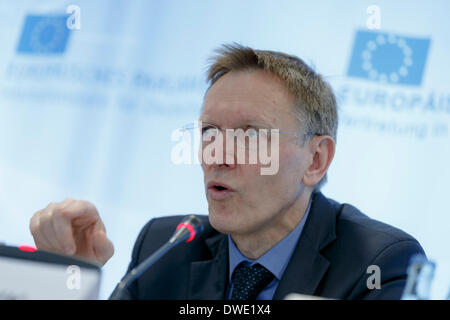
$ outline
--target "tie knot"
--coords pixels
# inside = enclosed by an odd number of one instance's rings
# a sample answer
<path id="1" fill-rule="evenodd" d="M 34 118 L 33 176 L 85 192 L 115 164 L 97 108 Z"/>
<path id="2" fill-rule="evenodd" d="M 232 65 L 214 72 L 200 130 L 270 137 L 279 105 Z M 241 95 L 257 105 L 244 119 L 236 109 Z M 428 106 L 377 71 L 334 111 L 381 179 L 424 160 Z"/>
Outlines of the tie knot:
<path id="1" fill-rule="evenodd" d="M 261 265 L 256 263 L 254 266 L 246 266 L 242 263 L 237 266 L 233 273 L 232 279 L 233 283 L 232 300 L 255 300 L 259 293 L 273 280 L 274 276 L 271 272 Z"/>

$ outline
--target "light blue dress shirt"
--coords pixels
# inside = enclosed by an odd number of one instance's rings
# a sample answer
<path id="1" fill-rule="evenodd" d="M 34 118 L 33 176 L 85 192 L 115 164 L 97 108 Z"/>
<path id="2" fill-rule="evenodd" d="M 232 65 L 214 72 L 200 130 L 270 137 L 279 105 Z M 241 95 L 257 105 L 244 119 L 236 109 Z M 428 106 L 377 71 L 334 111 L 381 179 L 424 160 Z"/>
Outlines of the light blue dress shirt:
<path id="1" fill-rule="evenodd" d="M 270 300 L 272 299 L 284 272 L 288 264 L 302 232 L 310 210 L 312 196 L 304 216 L 297 226 L 284 238 L 262 256 L 256 260 L 251 260 L 243 255 L 236 246 L 230 235 L 228 235 L 229 259 L 229 282 L 227 294 L 227 299 L 231 299 L 232 291 L 233 287 L 232 278 L 233 273 L 236 267 L 242 262 L 249 266 L 259 263 L 267 269 L 274 275 L 274 279 L 260 292 L 256 299 L 259 300 Z"/>

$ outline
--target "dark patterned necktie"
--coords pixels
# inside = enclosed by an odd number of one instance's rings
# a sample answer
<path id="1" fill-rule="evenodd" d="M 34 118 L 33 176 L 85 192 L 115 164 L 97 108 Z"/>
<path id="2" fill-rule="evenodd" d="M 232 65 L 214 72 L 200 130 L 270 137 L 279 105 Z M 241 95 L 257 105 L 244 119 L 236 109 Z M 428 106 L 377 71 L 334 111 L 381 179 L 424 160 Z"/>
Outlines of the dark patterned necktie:
<path id="1" fill-rule="evenodd" d="M 232 279 L 233 283 L 232 300 L 255 300 L 259 293 L 273 280 L 274 276 L 271 272 L 259 264 L 255 264 L 253 267 L 246 266 L 242 263 L 237 266 L 233 273 Z"/>

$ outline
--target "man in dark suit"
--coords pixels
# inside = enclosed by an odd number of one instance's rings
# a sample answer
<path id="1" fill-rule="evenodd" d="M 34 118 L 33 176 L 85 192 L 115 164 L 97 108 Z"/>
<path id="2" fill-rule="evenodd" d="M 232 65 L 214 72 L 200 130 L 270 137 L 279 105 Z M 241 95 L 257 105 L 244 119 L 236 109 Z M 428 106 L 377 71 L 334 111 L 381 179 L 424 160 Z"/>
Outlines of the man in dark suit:
<path id="1" fill-rule="evenodd" d="M 318 192 L 313 194 L 311 210 L 303 231 L 285 271 L 272 299 L 283 299 L 288 293 L 297 293 L 337 299 L 399 299 L 406 283 L 406 271 L 410 256 L 424 251 L 416 240 L 404 232 L 381 222 L 371 219 L 349 204 L 339 204 Z M 206 228 L 205 233 L 191 244 L 177 247 L 154 265 L 150 271 L 145 273 L 130 286 L 124 295 L 125 299 L 225 299 L 229 284 L 229 252 L 227 236 L 218 232 L 210 226 L 207 217 L 203 217 Z M 153 219 L 144 227 L 138 237 L 132 255 L 129 271 L 165 243 L 181 219 L 180 216 Z M 373 272 L 367 272 L 367 268 L 372 265 L 378 266 L 380 271 L 380 287 L 371 289 L 366 285 Z"/>
<path id="2" fill-rule="evenodd" d="M 405 285 L 406 269 L 411 255 L 424 252 L 417 241 L 402 231 L 368 218 L 351 205 L 342 205 L 323 196 L 320 189 L 326 180 L 326 173 L 334 157 L 338 122 L 336 101 L 330 86 L 299 58 L 278 52 L 257 50 L 235 44 L 223 46 L 212 60 L 208 73 L 209 87 L 204 98 L 199 126 L 201 138 L 200 156 L 209 214 L 204 220 L 207 231 L 190 245 L 175 248 L 128 288 L 125 297 L 136 299 L 281 299 L 291 292 L 343 299 L 379 298 L 398 299 Z M 68 199 L 37 212 L 31 220 L 30 227 L 38 248 L 72 254 L 104 263 L 113 255 L 113 246 L 106 236 L 105 228 L 94 206 L 87 202 Z M 130 269 L 146 258 L 168 239 L 179 221 L 180 217 L 152 219 L 142 230 L 134 248 Z"/>

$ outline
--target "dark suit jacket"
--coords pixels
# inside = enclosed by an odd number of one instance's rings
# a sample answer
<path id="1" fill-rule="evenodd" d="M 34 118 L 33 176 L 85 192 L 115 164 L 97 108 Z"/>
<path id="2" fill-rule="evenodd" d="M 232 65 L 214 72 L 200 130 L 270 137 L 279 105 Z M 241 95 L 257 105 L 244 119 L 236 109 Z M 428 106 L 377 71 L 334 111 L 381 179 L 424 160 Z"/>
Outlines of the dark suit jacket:
<path id="1" fill-rule="evenodd" d="M 290 292 L 341 299 L 399 299 L 405 286 L 409 259 L 415 253 L 424 253 L 420 245 L 413 237 L 398 229 L 378 221 L 371 219 L 349 204 L 340 204 L 318 192 L 313 194 L 313 199 L 309 215 L 300 238 L 273 298 L 282 299 Z M 180 244 L 157 262 L 127 289 L 124 298 L 129 299 L 225 299 L 228 273 L 228 237 L 211 228 L 207 216 L 201 216 L 205 224 L 205 232 L 199 237 L 188 244 Z M 135 244 L 128 272 L 156 250 L 167 241 L 182 218 L 180 215 L 153 219 L 146 224 L 140 233 Z M 373 274 L 366 269 L 371 265 L 379 266 L 381 273 L 381 289 L 367 289 L 367 278 Z"/>

